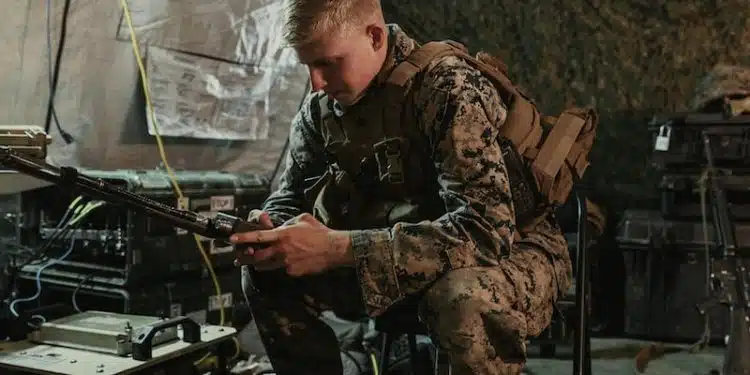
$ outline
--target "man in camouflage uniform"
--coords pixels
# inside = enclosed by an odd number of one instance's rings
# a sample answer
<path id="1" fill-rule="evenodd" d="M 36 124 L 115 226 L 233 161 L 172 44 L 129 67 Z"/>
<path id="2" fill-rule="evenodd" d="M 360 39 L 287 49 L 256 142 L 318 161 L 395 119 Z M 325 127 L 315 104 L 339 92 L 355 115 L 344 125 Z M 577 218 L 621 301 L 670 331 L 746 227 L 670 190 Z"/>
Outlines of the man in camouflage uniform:
<path id="1" fill-rule="evenodd" d="M 455 374 L 519 374 L 525 360 L 525 339 L 540 333 L 549 323 L 557 296 L 570 286 L 571 268 L 567 244 L 552 213 L 530 229 L 516 227 L 506 165 L 495 135 L 507 116 L 506 106 L 491 83 L 458 57 L 444 57 L 433 62 L 411 91 L 409 108 L 413 108 L 415 123 L 404 124 L 412 149 L 404 158 L 404 174 L 413 185 L 397 194 L 388 194 L 377 172 L 381 162 L 376 151 L 378 143 L 388 137 L 382 115 L 388 91 L 382 82 L 419 45 L 396 26 L 385 24 L 378 0 L 341 0 L 335 1 L 295 0 L 289 7 L 287 39 L 309 69 L 313 88 L 292 124 L 287 162 L 279 187 L 252 218 L 268 230 L 237 234 L 232 242 L 269 245 L 265 248 L 248 252 L 257 271 L 255 281 L 260 293 L 251 306 L 266 350 L 278 374 L 342 374 L 339 346 L 331 329 L 318 318 L 321 311 L 330 310 L 345 316 L 364 313 L 375 317 L 402 300 L 419 299 L 419 316 L 442 351 L 449 353 Z M 363 155 L 358 172 L 342 171 L 340 165 L 350 165 L 354 155 Z M 331 30 L 332 25 L 350 25 Z"/>

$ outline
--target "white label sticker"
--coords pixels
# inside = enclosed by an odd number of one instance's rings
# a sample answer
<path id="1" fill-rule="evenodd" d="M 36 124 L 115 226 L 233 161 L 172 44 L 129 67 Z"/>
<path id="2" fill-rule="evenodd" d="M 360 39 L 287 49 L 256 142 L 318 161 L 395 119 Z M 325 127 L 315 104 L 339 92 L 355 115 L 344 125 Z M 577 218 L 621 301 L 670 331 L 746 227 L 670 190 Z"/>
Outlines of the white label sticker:
<path id="1" fill-rule="evenodd" d="M 212 196 L 210 199 L 210 211 L 226 211 L 234 209 L 234 196 Z"/>
<path id="2" fill-rule="evenodd" d="M 229 308 L 233 306 L 233 299 L 231 293 L 225 293 L 219 296 L 215 295 L 210 296 L 208 302 L 208 311 L 214 311 L 218 310 L 223 307 L 224 308 Z"/>

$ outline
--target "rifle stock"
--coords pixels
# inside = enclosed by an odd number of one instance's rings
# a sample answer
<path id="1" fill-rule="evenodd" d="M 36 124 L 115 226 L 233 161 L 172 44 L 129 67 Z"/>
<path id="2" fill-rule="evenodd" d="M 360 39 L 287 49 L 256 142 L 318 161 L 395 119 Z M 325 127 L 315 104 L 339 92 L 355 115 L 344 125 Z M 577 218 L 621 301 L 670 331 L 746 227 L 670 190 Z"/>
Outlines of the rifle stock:
<path id="1" fill-rule="evenodd" d="M 123 206 L 151 217 L 159 219 L 176 227 L 210 238 L 226 241 L 233 234 L 260 229 L 256 224 L 230 215 L 219 213 L 213 217 L 207 217 L 191 211 L 175 208 L 130 192 L 108 183 L 100 179 L 93 178 L 81 173 L 76 169 L 71 167 L 55 167 L 38 158 L 20 153 L 10 147 L 0 145 L 0 165 L 37 178 L 49 182 L 71 188 L 78 188 L 86 194 L 106 201 L 110 203 Z M 245 247 L 235 247 L 237 265 L 241 265 L 241 278 L 243 291 L 246 299 L 256 294 L 257 290 L 251 276 L 252 272 L 247 264 L 252 261 Z"/>

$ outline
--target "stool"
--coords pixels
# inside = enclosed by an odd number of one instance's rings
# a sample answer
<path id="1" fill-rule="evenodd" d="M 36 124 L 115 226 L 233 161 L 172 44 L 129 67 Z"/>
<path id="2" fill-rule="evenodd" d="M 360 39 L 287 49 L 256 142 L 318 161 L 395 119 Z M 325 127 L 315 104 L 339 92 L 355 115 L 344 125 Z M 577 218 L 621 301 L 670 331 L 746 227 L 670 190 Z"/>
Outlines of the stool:
<path id="1" fill-rule="evenodd" d="M 417 299 L 404 301 L 391 307 L 384 313 L 374 319 L 375 329 L 383 335 L 383 340 L 379 362 L 379 375 L 386 375 L 389 368 L 390 354 L 393 343 L 403 335 L 407 336 L 409 351 L 409 358 L 412 375 L 451 375 L 449 357 L 445 354 L 440 352 L 439 348 L 435 347 L 435 361 L 431 369 L 423 369 L 419 360 L 416 335 L 427 335 L 427 327 L 419 320 L 416 305 Z"/>

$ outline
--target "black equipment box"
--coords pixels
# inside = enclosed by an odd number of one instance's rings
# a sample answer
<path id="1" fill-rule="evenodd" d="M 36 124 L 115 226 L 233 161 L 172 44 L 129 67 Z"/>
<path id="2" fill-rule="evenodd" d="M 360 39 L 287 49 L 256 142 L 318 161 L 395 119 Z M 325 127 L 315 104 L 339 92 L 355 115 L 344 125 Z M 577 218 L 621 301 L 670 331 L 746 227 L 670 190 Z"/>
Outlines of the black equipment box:
<path id="1" fill-rule="evenodd" d="M 734 168 L 745 170 L 750 170 L 750 115 L 743 115 L 727 118 L 721 113 L 685 113 L 654 117 L 649 126 L 653 134 L 653 164 L 660 169 L 675 171 L 700 170 L 705 163 L 705 155 L 702 134 L 706 133 L 711 140 L 711 150 L 715 166 L 719 168 Z"/>
<path id="2" fill-rule="evenodd" d="M 135 287 L 119 287 L 101 282 L 91 275 L 75 275 L 48 270 L 43 271 L 41 277 L 41 295 L 34 301 L 21 304 L 21 308 L 26 311 L 32 308 L 59 305 L 66 305 L 82 311 L 93 310 L 134 315 L 142 315 L 164 317 L 174 317 L 202 311 L 206 311 L 206 323 L 219 324 L 220 306 L 224 307 L 226 322 L 231 322 L 232 313 L 237 306 L 246 304 L 241 288 L 239 268 L 232 268 L 216 274 L 221 290 L 221 297 L 217 296 L 212 278 L 185 278 Z M 36 272 L 23 271 L 19 276 L 19 289 L 22 297 L 33 296 L 36 290 Z"/>
<path id="3" fill-rule="evenodd" d="M 661 208 L 665 218 L 676 219 L 702 220 L 703 214 L 711 216 L 711 209 L 708 205 L 702 210 L 700 175 L 696 174 L 667 174 L 662 176 L 660 185 L 661 195 Z M 724 174 L 715 177 L 724 190 L 731 219 L 738 221 L 750 221 L 750 175 L 736 175 Z M 707 185 L 704 198 L 707 205 L 709 199 L 709 194 Z"/>
<path id="4" fill-rule="evenodd" d="M 117 205 L 106 203 L 90 212 L 71 233 L 76 238 L 73 250 L 66 259 L 53 267 L 58 269 L 110 278 L 113 285 L 131 285 L 167 279 L 183 274 L 206 275 L 205 265 L 193 235 L 159 220 Z M 180 207 L 208 215 L 220 212 L 243 218 L 253 209 L 259 208 L 270 192 L 270 184 L 267 178 L 252 174 L 240 174 L 216 172 L 175 171 L 176 179 L 185 198 Z M 20 241 L 22 245 L 38 248 L 54 234 L 71 202 L 78 196 L 87 196 L 76 191 L 53 186 L 21 193 L 19 225 Z M 178 200 L 167 172 L 155 170 L 142 171 L 136 170 L 102 171 L 80 170 L 85 174 L 172 207 L 178 207 Z M 230 245 L 201 237 L 203 246 L 215 269 L 231 267 L 235 258 Z M 63 238 L 54 241 L 54 253 L 61 254 L 70 246 L 70 239 Z"/>
<path id="5" fill-rule="evenodd" d="M 625 261 L 626 276 L 625 289 L 625 334 L 632 336 L 674 341 L 695 341 L 702 337 L 705 322 L 697 307 L 707 299 L 707 276 L 715 269 L 727 267 L 726 260 L 711 260 L 709 252 L 714 250 L 713 224 L 710 219 L 706 222 L 708 236 L 704 237 L 703 221 L 673 221 L 664 219 L 659 211 L 627 210 L 619 226 L 617 237 L 618 247 L 622 250 Z M 729 329 L 728 308 L 720 306 L 709 311 L 711 339 L 717 341 L 723 340 Z M 750 224 L 735 224 L 739 248 L 747 248 L 750 244 Z"/>

